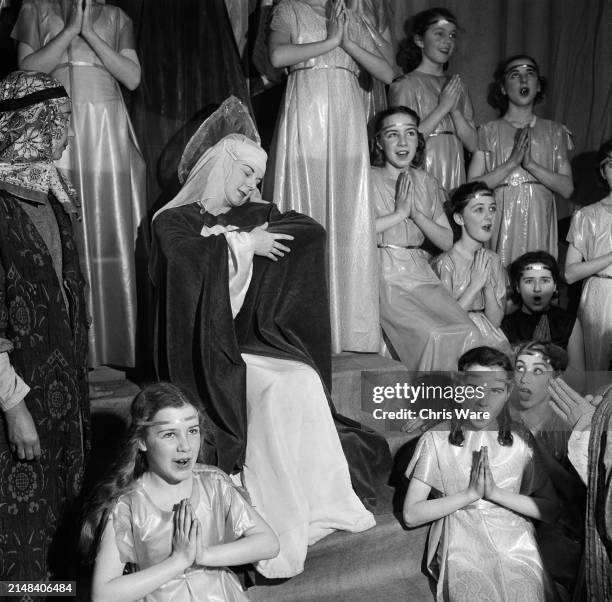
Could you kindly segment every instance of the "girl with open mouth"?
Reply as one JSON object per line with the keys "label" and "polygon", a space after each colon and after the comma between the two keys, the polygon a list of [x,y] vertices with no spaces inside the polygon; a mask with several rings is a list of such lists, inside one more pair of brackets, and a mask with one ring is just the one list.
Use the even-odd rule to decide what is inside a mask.
{"label": "girl with open mouth", "polygon": [[543,97],[546,90],[546,79],[540,74],[538,65],[533,58],[523,54],[510,57],[500,62],[489,87],[488,102],[500,113],[500,118],[479,127],[477,146],[468,171],[468,181],[484,181],[495,193],[498,210],[492,231],[491,246],[501,257],[503,265],[507,266],[515,259],[528,251],[545,250],[557,257],[557,224],[555,194],[568,199],[574,189],[568,154],[572,147],[571,134],[564,125],[537,117],[533,108]]}

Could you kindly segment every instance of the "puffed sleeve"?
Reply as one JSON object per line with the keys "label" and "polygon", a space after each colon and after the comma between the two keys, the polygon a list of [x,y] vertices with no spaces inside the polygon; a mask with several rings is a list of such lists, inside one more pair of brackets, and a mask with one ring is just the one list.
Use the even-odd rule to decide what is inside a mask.
{"label": "puffed sleeve", "polygon": [[434,432],[430,431],[422,435],[418,442],[412,458],[406,470],[405,475],[408,478],[415,478],[423,482],[438,492],[443,493],[443,486],[438,455],[434,439]]}
{"label": "puffed sleeve", "polygon": [[298,27],[296,14],[291,2],[286,0],[282,0],[275,8],[270,24],[270,30],[291,35],[297,33]]}
{"label": "puffed sleeve", "polygon": [[20,11],[16,22],[11,34],[11,37],[19,42],[22,42],[28,45],[35,51],[41,49],[41,38],[39,30],[39,25],[40,21],[38,7],[37,3],[32,0],[25,0]]}
{"label": "puffed sleeve", "polygon": [[579,210],[572,216],[570,226],[566,240],[579,251],[584,259],[588,260],[587,245],[587,241],[593,239],[592,225],[591,220],[587,219],[582,210]]}
{"label": "puffed sleeve", "polygon": [[395,81],[390,85],[388,95],[388,102],[389,106],[397,106],[402,105],[412,108],[418,112],[420,108],[420,103],[417,97],[417,87],[409,77],[405,76]]}
{"label": "puffed sleeve", "polygon": [[226,513],[226,537],[233,539],[237,539],[243,536],[247,531],[255,526],[254,510],[250,505],[242,496],[227,476],[222,472],[221,487],[223,500]]}
{"label": "puffed sleeve", "polygon": [[548,479],[548,473],[537,449],[533,436],[528,430],[522,430],[512,434],[515,440],[514,445],[521,444],[524,446],[524,465],[522,478],[521,482],[520,493],[524,495],[531,495],[543,487]]}
{"label": "puffed sleeve", "polygon": [[131,563],[136,564],[137,560],[134,545],[131,508],[127,499],[123,495],[117,502],[109,518],[112,522],[115,533],[115,540],[119,553],[121,562],[126,564]]}

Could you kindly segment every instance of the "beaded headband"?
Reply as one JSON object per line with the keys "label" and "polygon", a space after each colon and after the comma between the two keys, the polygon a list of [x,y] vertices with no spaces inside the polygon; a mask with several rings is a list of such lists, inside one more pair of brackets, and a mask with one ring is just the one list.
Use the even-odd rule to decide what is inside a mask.
{"label": "beaded headband", "polygon": [[551,268],[543,263],[532,263],[525,266],[522,271],[533,270],[546,270],[552,273],[552,272]]}
{"label": "beaded headband", "polygon": [[395,122],[383,126],[376,132],[376,136],[391,128],[395,127],[410,126],[414,129],[418,131],[418,126],[415,124],[408,124],[404,122]]}
{"label": "beaded headband", "polygon": [[467,200],[468,202],[475,199],[487,197],[492,198],[494,194],[490,191],[479,191],[469,196]]}
{"label": "beaded headband", "polygon": [[442,17],[435,17],[435,18],[431,20],[428,24],[428,28],[432,26],[433,25],[453,25],[457,26],[457,22],[454,20],[449,20],[448,18]]}

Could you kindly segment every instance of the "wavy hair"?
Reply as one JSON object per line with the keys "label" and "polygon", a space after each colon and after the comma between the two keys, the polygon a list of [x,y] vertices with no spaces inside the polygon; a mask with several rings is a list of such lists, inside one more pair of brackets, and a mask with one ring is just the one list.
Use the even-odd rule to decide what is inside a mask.
{"label": "wavy hair", "polygon": [[[406,37],[401,43],[397,55],[397,63],[405,73],[409,73],[418,67],[422,59],[422,50],[415,42],[415,37],[423,37],[428,29],[432,25],[441,19],[447,20],[459,27],[457,19],[453,13],[446,8],[438,7],[433,8],[420,12],[413,17],[407,20],[404,26]],[[446,69],[448,64],[447,62],[444,68]]]}
{"label": "wavy hair", "polygon": [[[402,105],[389,107],[377,114],[374,124],[374,138],[371,153],[371,161],[372,165],[380,167],[384,166],[385,162],[385,157],[378,138],[384,119],[396,114],[404,114],[413,118],[418,129],[420,122],[420,116],[412,109]],[[417,148],[413,159],[411,163],[411,167],[419,168],[423,165],[426,146],[425,138],[419,130],[417,136]]]}
{"label": "wavy hair", "polygon": [[493,192],[484,182],[476,181],[464,184],[455,189],[449,200],[445,202],[444,206],[453,234],[453,238],[454,242],[458,241],[461,237],[462,231],[461,227],[456,222],[453,217],[456,213],[461,215],[475,194],[482,192],[489,192],[493,198],[494,196]]}
{"label": "wavy hair", "polygon": [[534,355],[538,354],[542,356],[547,363],[552,367],[555,372],[562,372],[568,367],[568,354],[564,349],[553,343],[548,341],[537,341],[528,342],[519,347],[516,353],[516,361],[522,355]]}
{"label": "wavy hair", "polygon": [[[198,412],[201,429],[207,428],[202,413],[184,389],[167,382],[161,382],[148,385],[135,397],[130,408],[130,425],[120,448],[120,452],[107,477],[95,488],[86,505],[80,539],[80,548],[86,562],[93,562],[101,538],[111,512],[119,497],[132,489],[135,481],[147,470],[146,454],[139,449],[139,444],[145,435],[146,426],[140,424],[152,420],[158,412],[166,408],[178,408],[189,405],[193,406]],[[205,440],[203,435],[201,441]]]}
{"label": "wavy hair", "polygon": [[601,183],[603,188],[610,190],[607,180],[603,177],[603,171],[601,165],[604,160],[612,155],[612,139],[605,141],[599,149],[597,154],[597,158],[598,170]]}

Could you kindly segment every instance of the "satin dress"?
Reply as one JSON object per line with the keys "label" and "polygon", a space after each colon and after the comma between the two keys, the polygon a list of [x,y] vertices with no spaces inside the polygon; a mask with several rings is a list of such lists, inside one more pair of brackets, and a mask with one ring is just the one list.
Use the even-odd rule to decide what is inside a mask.
{"label": "satin dress", "polygon": [[[460,299],[470,283],[473,258],[465,255],[455,246],[450,251],[442,253],[433,260],[432,267],[442,282],[454,299]],[[484,312],[485,306],[484,292],[482,291],[476,297],[468,310],[469,317],[477,327],[480,334],[480,340],[473,346],[490,346],[508,354],[512,354],[512,348],[501,328],[494,326]],[[497,300],[501,308],[505,308],[506,290],[505,273],[499,257],[494,252],[486,250],[490,266],[489,281],[493,288]]]}
{"label": "satin dress", "polygon": [[[174,510],[166,511],[159,508],[144,486],[142,478],[136,481],[134,489],[119,498],[112,512],[112,517],[115,539],[121,561],[137,571],[151,567],[167,559],[171,553],[174,528]],[[233,485],[227,475],[215,467],[198,464],[193,468],[193,486],[190,500],[192,509],[202,528],[203,546],[210,547],[237,540],[255,525],[253,510]],[[147,602],[240,602],[248,599],[235,574],[226,568],[194,566],[143,598]]]}
{"label": "satin dress", "polygon": [[[553,585],[544,567],[535,537],[535,530],[531,521],[516,513],[486,500],[481,499],[434,522],[431,526],[428,543],[427,565],[431,574],[437,581],[436,600],[452,602],[546,602],[556,599]],[[469,483],[473,454],[484,445],[488,446],[489,461],[493,477],[497,486],[512,492],[531,495],[545,484],[546,476],[532,449],[520,433],[513,431],[513,446],[501,446],[497,441],[497,430],[471,431],[464,429],[465,440],[462,447],[449,444],[447,431],[429,431],[422,436],[406,472],[406,477],[418,479],[430,486],[437,497],[449,496],[465,490]]]}
{"label": "satin dress", "polygon": [[[495,189],[497,210],[490,247],[497,252],[505,268],[520,256],[529,251],[544,250],[557,258],[557,217],[554,193],[536,180],[531,174],[519,166]],[[568,155],[573,146],[570,133],[565,126],[545,119],[535,118],[531,133],[531,156],[538,164],[556,173],[561,165],[569,162]],[[504,119],[499,119],[478,127],[478,150],[484,152],[486,173],[491,172],[507,161],[511,154],[517,129]]]}
{"label": "satin dress", "polygon": [[[374,221],[370,203],[370,169],[366,121],[366,95],[360,84],[360,67],[343,49],[337,48],[327,53],[291,67],[275,133],[264,188],[264,197],[272,199],[283,212],[292,209],[310,216],[326,228],[328,239],[328,264],[333,354],[341,351],[378,352],[380,340]],[[271,30],[289,34],[292,43],[297,44],[321,41],[327,38],[326,20],[306,2],[299,0],[282,0],[276,7],[270,26]],[[354,39],[371,40],[371,36],[361,21],[354,20]]]}
{"label": "satin dress", "polygon": [[[137,313],[135,246],[138,228],[146,213],[146,168],[133,132],[119,85],[84,39],[76,36],[51,74],[63,84],[72,99],[72,125],[74,137],[58,165],[76,187],[82,203],[82,228],[80,249],[84,274],[88,284],[88,306],[92,321],[89,331],[89,365],[94,366],[108,364],[126,367],[135,366],[135,344]],[[65,27],[63,3],[57,0],[24,3],[12,34],[18,41],[26,43],[36,51],[48,44]],[[118,7],[107,5],[94,5],[94,31],[112,48],[128,57],[136,58],[131,21]]]}
{"label": "satin dress", "polygon": [[[375,526],[375,518],[363,505],[353,490],[348,466],[332,416],[320,376],[309,366],[299,361],[242,353],[246,366],[247,444],[242,480],[254,506],[279,537],[280,551],[277,557],[255,563],[257,571],[269,578],[288,578],[303,572],[308,547],[338,529],[356,533]],[[228,243],[229,286],[233,316],[239,312],[250,284],[252,270],[253,250],[250,233],[231,232],[220,226],[202,228],[202,236],[224,235]]]}
{"label": "satin dress", "polygon": [[[605,269],[588,278],[583,286],[578,315],[583,327],[586,370],[595,371],[610,370],[612,359],[612,305],[610,300],[612,295],[612,265],[608,265]],[[579,251],[586,262],[612,252],[612,208],[600,202],[579,209],[572,218],[567,240]]]}
{"label": "satin dress", "polygon": [[[448,192],[466,182],[465,164],[463,144],[457,135],[455,126],[451,114],[446,114],[426,139],[425,170],[437,179],[445,190]],[[415,70],[405,75],[390,86],[389,93],[389,106],[403,105],[416,111],[422,121],[430,115],[438,105],[440,93],[450,78],[449,75],[437,76],[419,72]],[[463,87],[459,102],[463,114],[468,122],[473,126],[474,112],[467,88]]]}
{"label": "satin dress", "polygon": [[[380,303],[381,323],[385,336],[402,363],[410,370],[456,370],[458,358],[479,339],[478,331],[470,320],[468,315],[455,301],[430,267],[430,254],[419,247],[425,242],[425,235],[410,218],[378,235],[380,280]],[[417,207],[426,215],[434,220],[443,214],[442,202],[445,196],[437,181],[422,170],[412,169],[411,174],[412,185],[410,190]],[[378,218],[391,214],[395,208],[395,181],[387,176],[384,169],[373,167],[372,172],[373,190],[373,206]]]}

